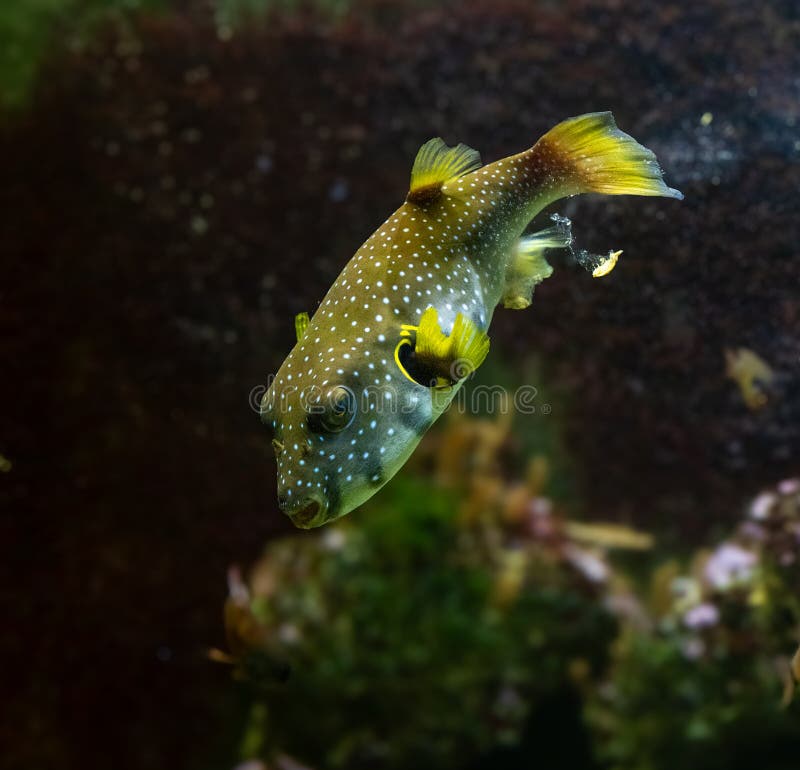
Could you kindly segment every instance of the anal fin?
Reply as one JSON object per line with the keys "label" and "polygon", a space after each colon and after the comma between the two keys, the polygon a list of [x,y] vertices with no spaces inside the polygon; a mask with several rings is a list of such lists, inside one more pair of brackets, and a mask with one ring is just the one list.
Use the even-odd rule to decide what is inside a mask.
{"label": "anal fin", "polygon": [[544,256],[546,250],[556,248],[566,248],[572,243],[572,235],[568,220],[564,218],[555,218],[556,224],[546,229],[522,238],[518,241],[506,272],[504,293],[502,299],[504,307],[511,309],[524,309],[531,304],[534,287],[553,274],[553,269]]}

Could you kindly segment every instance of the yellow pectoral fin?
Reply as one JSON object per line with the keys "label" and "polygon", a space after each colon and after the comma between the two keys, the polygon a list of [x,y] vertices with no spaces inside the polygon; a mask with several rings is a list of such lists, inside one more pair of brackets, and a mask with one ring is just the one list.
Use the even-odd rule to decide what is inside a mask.
{"label": "yellow pectoral fin", "polygon": [[503,306],[510,309],[524,309],[531,304],[533,292],[536,286],[552,274],[553,270],[544,255],[547,250],[557,248],[568,248],[572,245],[571,223],[565,218],[558,217],[554,226],[520,239],[517,244],[506,271],[504,292],[502,298]]}
{"label": "yellow pectoral fin", "polygon": [[416,335],[415,353],[418,361],[427,366],[440,378],[453,383],[465,378],[477,369],[485,359],[490,345],[488,335],[462,314],[457,315],[452,329],[449,335],[445,335],[440,328],[437,309],[430,307],[422,315]]}
{"label": "yellow pectoral fin", "polygon": [[298,342],[302,339],[310,322],[309,315],[307,312],[301,312],[295,316],[295,324],[296,338]]}

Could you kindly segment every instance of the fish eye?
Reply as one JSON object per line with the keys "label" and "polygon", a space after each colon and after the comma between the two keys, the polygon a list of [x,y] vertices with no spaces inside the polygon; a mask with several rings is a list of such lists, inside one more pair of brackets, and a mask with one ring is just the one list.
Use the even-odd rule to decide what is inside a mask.
{"label": "fish eye", "polygon": [[316,433],[337,433],[347,428],[353,421],[356,411],[356,399],[354,393],[348,388],[344,386],[337,386],[329,392],[326,405],[321,405],[310,411],[307,417],[307,422],[309,429]]}

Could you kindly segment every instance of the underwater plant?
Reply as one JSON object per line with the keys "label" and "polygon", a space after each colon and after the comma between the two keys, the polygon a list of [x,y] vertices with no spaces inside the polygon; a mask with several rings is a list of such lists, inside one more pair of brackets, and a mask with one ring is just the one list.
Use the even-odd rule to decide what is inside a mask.
{"label": "underwater plant", "polygon": [[687,573],[672,561],[653,572],[649,599],[630,615],[614,648],[615,661],[604,684],[592,691],[585,713],[596,734],[598,757],[616,770],[708,769],[766,767],[777,770],[796,766],[796,749],[800,742],[800,723],[797,704],[793,700],[794,682],[790,658],[800,639],[800,569],[797,558],[800,541],[800,480],[787,480],[756,497],[733,536],[712,549],[698,551]]}
{"label": "underwater plant", "polygon": [[475,420],[455,416],[422,447],[421,461],[431,461],[435,485],[407,473],[396,480],[357,525],[344,521],[313,534],[296,534],[269,544],[245,585],[234,578],[226,616],[236,674],[247,682],[255,699],[242,753],[269,762],[286,755],[312,768],[352,768],[463,767],[494,748],[516,745],[549,697],[582,687],[604,664],[617,623],[602,601],[612,572],[604,553],[608,545],[627,544],[623,528],[611,528],[601,549],[594,546],[591,526],[573,532],[558,505],[546,495],[548,465],[542,457],[533,458],[523,481],[504,481],[499,456],[509,445],[509,420]]}
{"label": "underwater plant", "polygon": [[637,581],[608,559],[609,549],[650,549],[652,537],[619,525],[571,521],[548,492],[551,468],[543,455],[534,455],[520,478],[507,478],[511,418],[477,419],[450,414],[443,429],[427,437],[415,459],[417,472],[399,476],[358,523],[340,522],[315,534],[293,535],[271,543],[245,583],[234,572],[225,616],[231,652],[213,655],[231,663],[252,694],[253,706],[242,744],[242,755],[274,767],[376,768],[492,766],[497,750],[545,752],[525,740],[559,695],[573,693],[578,713],[571,740],[590,747],[577,766],[631,770],[751,768],[760,762],[768,745],[771,769],[791,768],[800,736],[791,659],[800,638],[800,570],[800,481],[790,479],[756,497],[734,534],[712,549],[699,550],[686,570],[674,559],[654,569],[648,582]]}

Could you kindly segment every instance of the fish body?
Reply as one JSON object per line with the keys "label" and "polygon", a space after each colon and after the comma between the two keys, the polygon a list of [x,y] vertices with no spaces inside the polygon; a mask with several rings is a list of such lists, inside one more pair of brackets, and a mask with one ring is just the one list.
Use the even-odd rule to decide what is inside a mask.
{"label": "fish body", "polygon": [[414,164],[410,190],[405,202],[371,235],[342,270],[311,319],[298,319],[298,342],[284,362],[263,399],[262,418],[272,432],[278,468],[279,505],[299,527],[317,526],[347,513],[368,499],[403,465],[423,435],[489,352],[487,331],[499,303],[517,310],[529,306],[534,286],[553,272],[544,258],[544,249],[567,245],[568,235],[557,227],[523,238],[525,228],[541,209],[558,198],[586,191],[682,197],[664,184],[654,156],[617,128],[610,113],[595,113],[564,121],[524,152],[481,167],[477,152],[462,145],[449,149],[438,138],[423,145]]}

